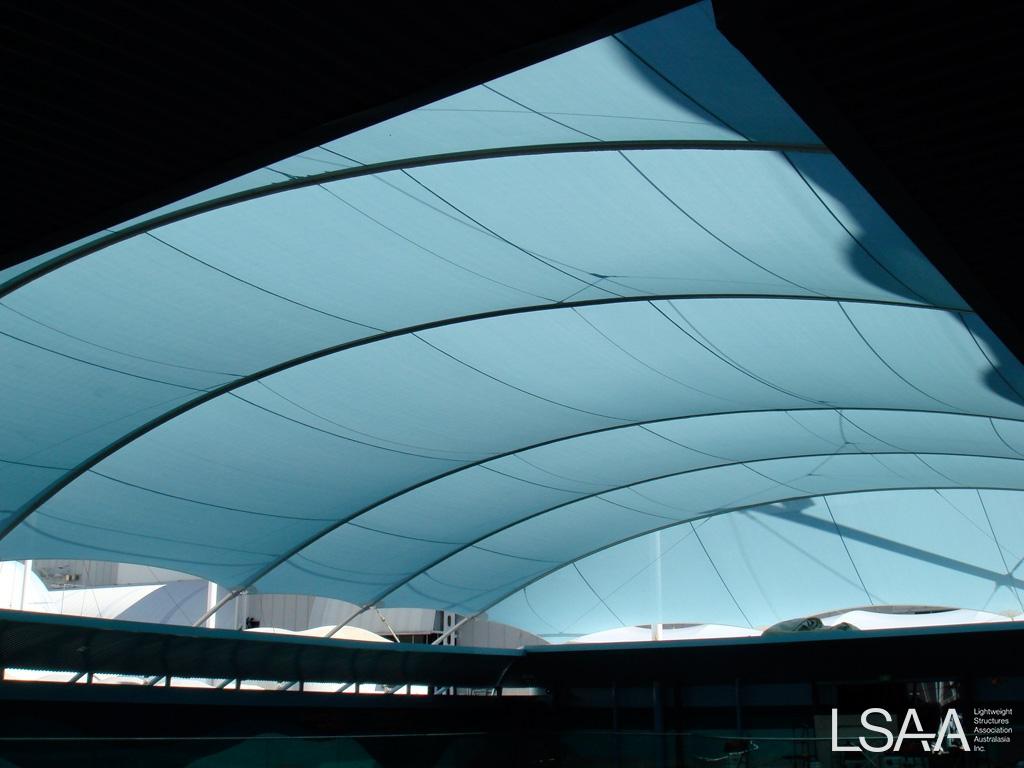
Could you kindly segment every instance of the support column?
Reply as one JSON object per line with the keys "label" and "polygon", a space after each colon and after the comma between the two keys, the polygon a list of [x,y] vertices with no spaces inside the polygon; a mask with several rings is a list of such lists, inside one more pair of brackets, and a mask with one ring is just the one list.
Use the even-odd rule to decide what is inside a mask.
{"label": "support column", "polygon": [[33,560],[30,559],[23,561],[23,574],[19,604],[18,609],[23,611],[25,608],[25,603],[27,590],[27,586],[33,567]]}
{"label": "support column", "polygon": [[217,592],[218,591],[216,583],[208,580],[207,587],[206,612],[206,619],[203,626],[207,628],[215,628],[216,624]]}
{"label": "support column", "polygon": [[661,531],[657,531],[654,536],[655,576],[655,612],[651,626],[652,633],[651,637],[652,641],[658,641],[662,640],[663,632],[663,626],[662,621],[663,617],[662,602],[663,598],[662,581],[662,550]]}

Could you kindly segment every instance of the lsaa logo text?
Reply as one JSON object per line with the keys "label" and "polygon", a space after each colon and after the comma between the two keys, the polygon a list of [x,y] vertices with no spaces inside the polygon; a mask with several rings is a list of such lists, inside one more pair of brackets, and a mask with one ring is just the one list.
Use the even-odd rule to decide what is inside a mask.
{"label": "lsaa logo text", "polygon": [[[937,733],[925,732],[915,709],[909,708],[896,734],[892,727],[896,723],[890,712],[882,708],[870,708],[863,711],[860,718],[861,727],[879,735],[870,737],[858,736],[859,745],[840,745],[838,733],[838,709],[832,708],[832,736],[831,747],[833,752],[883,752],[891,750],[899,751],[906,741],[919,741],[924,751],[940,752],[942,743],[957,741],[963,750],[970,751],[971,749],[957,712],[953,709],[948,709]],[[881,745],[871,743],[883,740]],[[929,743],[934,738],[934,744]]]}

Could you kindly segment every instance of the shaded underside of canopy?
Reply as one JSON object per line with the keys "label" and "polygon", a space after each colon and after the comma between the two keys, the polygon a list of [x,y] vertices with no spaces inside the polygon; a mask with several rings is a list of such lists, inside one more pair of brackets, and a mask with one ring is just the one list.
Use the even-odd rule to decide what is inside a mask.
{"label": "shaded underside of canopy", "polygon": [[425,607],[493,617],[555,638],[665,618],[754,626],[851,605],[913,602],[1021,612],[1018,577],[1024,546],[1019,517],[1024,491],[1024,369],[869,195],[719,33],[704,2],[361,131],[0,273],[0,558],[80,558],[151,564],[199,575],[232,589],[321,595],[363,606]]}

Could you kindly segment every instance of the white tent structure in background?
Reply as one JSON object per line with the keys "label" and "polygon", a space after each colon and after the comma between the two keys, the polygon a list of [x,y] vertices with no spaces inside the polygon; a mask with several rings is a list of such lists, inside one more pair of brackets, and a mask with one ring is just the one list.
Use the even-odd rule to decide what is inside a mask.
{"label": "white tent structure in background", "polygon": [[26,570],[25,563],[18,561],[0,562],[0,608],[101,618],[116,618],[144,598],[161,589],[165,585],[157,584],[49,590],[37,574],[30,569]]}
{"label": "white tent structure in background", "polygon": [[[858,630],[904,629],[996,623],[1022,620],[1021,614],[1012,616],[980,610],[911,606],[877,606],[845,610],[815,617],[821,621],[820,631],[846,624]],[[765,628],[751,628],[717,624],[681,624],[663,626],[660,641],[717,639],[760,636]],[[575,644],[656,642],[650,626],[627,626],[587,634],[569,641]]]}
{"label": "white tent structure in background", "polygon": [[[662,641],[747,637],[760,635],[760,630],[719,624],[692,624],[688,625],[663,625],[661,636]],[[652,632],[650,626],[630,626],[601,631],[585,635],[569,641],[574,644],[603,643],[622,643],[649,642],[653,640]]]}
{"label": "white tent structure in background", "polygon": [[359,627],[347,626],[335,631],[335,627],[328,625],[297,631],[271,627],[258,627],[245,630],[250,632],[267,633],[272,634],[323,638],[329,636],[333,639],[340,640],[371,642],[392,642],[392,641],[368,630]]}
{"label": "white tent structure in background", "polygon": [[871,630],[965,625],[1014,621],[1023,618],[1020,614],[1011,617],[1003,614],[979,610],[944,608],[892,608],[886,607],[882,609],[863,608],[855,609],[820,617],[825,627],[831,627],[846,622],[860,630]]}

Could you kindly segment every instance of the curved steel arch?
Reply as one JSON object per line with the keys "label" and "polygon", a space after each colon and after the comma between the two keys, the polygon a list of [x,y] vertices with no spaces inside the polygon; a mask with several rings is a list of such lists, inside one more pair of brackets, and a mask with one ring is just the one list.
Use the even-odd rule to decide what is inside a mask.
{"label": "curved steel arch", "polygon": [[[462,626],[483,614],[499,603],[561,569],[611,548],[646,535],[697,522],[709,518],[770,505],[802,500],[869,493],[881,493],[911,491],[929,491],[943,489],[951,489],[1024,492],[1024,489],[1019,489],[991,486],[968,485],[966,486],[912,486],[891,488],[867,489],[800,495],[752,504],[746,504],[726,509],[716,510],[698,515],[688,520],[678,521],[643,532],[625,537],[593,549],[530,578],[473,613],[458,621],[432,642],[437,645]],[[1016,588],[1024,589],[1024,580],[1017,579],[1008,574],[995,574],[1010,582]]]}
{"label": "curved steel arch", "polygon": [[285,370],[337,353],[389,339],[443,327],[520,314],[612,304],[714,299],[791,301],[842,302],[911,308],[926,311],[939,311],[960,315],[973,313],[959,308],[874,299],[852,299],[817,296],[774,294],[669,294],[671,295],[614,297],[515,307],[432,321],[363,337],[309,352],[225,383],[171,409],[132,430],[86,458],[16,510],[0,529],[0,541],[33,512],[62,489],[107,457],[156,428],[197,407],[241,387]]}
{"label": "curved steel arch", "polygon": [[295,178],[225,195],[151,217],[73,248],[12,277],[7,283],[0,285],[0,298],[44,275],[99,250],[161,226],[238,203],[296,189],[337,181],[395,171],[477,160],[527,156],[608,151],[686,150],[752,151],[832,154],[825,145],[743,141],[739,140],[616,140],[525,145],[434,154],[363,165]]}
{"label": "curved steel arch", "polygon": [[[839,453],[805,453],[742,461],[725,462],[697,468],[668,473],[611,487],[551,506],[504,525],[461,545],[423,567],[400,582],[379,593],[346,620],[342,626],[368,610],[377,606],[383,600],[428,571],[491,537],[553,511],[606,494],[671,478],[731,467],[802,458],[825,458],[842,455],[847,456],[906,455],[915,456],[955,456],[1018,461],[1024,461],[1024,458],[1013,458],[1002,456],[948,452],[929,452],[892,450],[882,451]],[[949,485],[936,488],[972,488],[965,485]],[[1006,488],[1000,490],[1019,490],[1024,492],[1024,479],[1022,479],[1020,489]],[[829,493],[814,493],[809,497],[836,495]],[[778,502],[761,502],[747,507],[759,506]],[[568,561],[558,567],[563,567],[574,561]],[[255,579],[244,589],[259,581]],[[878,491],[892,490],[881,487]],[[871,491],[851,491],[850,493]],[[650,532],[661,529],[653,528]]]}

